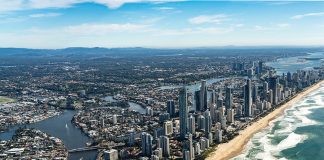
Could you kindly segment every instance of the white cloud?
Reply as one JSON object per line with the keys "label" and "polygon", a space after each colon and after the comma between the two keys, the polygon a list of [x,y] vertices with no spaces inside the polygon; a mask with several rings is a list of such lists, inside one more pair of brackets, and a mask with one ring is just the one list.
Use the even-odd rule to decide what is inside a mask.
{"label": "white cloud", "polygon": [[198,27],[196,28],[192,28],[176,29],[172,30],[168,29],[162,30],[157,30],[159,31],[155,32],[155,35],[160,36],[178,36],[193,35],[197,34],[199,35],[204,34],[211,35],[211,34],[215,35],[224,34],[234,31],[234,29],[233,27],[227,28],[209,27]]}
{"label": "white cloud", "polygon": [[240,27],[244,27],[246,25],[242,24],[235,24],[234,26],[239,28]]}
{"label": "white cloud", "polygon": [[271,29],[270,28],[263,26],[258,25],[254,26],[254,29],[258,31],[263,31]]}
{"label": "white cloud", "polygon": [[22,8],[23,8],[23,0],[0,0],[0,12],[6,12],[10,11],[19,10]]}
{"label": "white cloud", "polygon": [[176,9],[172,7],[157,7],[153,9],[161,11],[168,11]]}
{"label": "white cloud", "polygon": [[288,23],[279,23],[281,24],[277,24],[277,27],[281,28],[285,28],[290,27],[290,24]]}
{"label": "white cloud", "polygon": [[229,20],[229,16],[224,14],[218,14],[214,15],[202,15],[195,17],[189,19],[188,21],[193,24],[197,24],[214,23],[219,24],[225,21],[228,21]]}
{"label": "white cloud", "polygon": [[261,25],[255,25],[253,30],[260,31],[269,31],[278,30],[282,30],[286,29],[290,27],[290,24],[288,23],[281,23],[277,24],[274,24],[265,26]]}
{"label": "white cloud", "polygon": [[129,3],[162,3],[171,2],[186,1],[184,0],[0,0],[0,12],[7,12],[20,10],[31,9],[36,9],[57,8],[67,8],[71,7],[76,4],[85,3],[95,3],[99,4],[104,5],[112,9],[118,8],[124,4]]}
{"label": "white cloud", "polygon": [[63,15],[60,13],[42,13],[38,14],[33,14],[29,15],[29,17],[33,18],[37,18],[52,17],[57,17]]}
{"label": "white cloud", "polygon": [[110,8],[114,9],[119,7],[126,3],[131,3],[146,2],[143,0],[88,0],[94,3],[102,4],[105,5]]}
{"label": "white cloud", "polygon": [[2,17],[0,23],[0,24],[15,23],[22,22],[28,20],[28,18],[24,17],[20,17],[22,16],[18,17]]}
{"label": "white cloud", "polygon": [[27,0],[27,2],[26,3],[28,8],[35,9],[54,8],[66,8],[70,7],[74,4],[82,2],[84,0]]}
{"label": "white cloud", "polygon": [[170,7],[155,7],[151,9],[166,13],[173,14],[177,13],[181,13],[183,11],[176,9],[178,8]]}
{"label": "white cloud", "polygon": [[86,35],[99,35],[117,32],[133,32],[131,33],[138,32],[146,32],[150,30],[150,26],[149,25],[135,24],[130,23],[126,23],[124,24],[85,24],[73,26],[69,26],[64,28],[64,32],[68,33]]}
{"label": "white cloud", "polygon": [[293,1],[281,1],[275,2],[277,1],[272,1],[268,4],[271,5],[286,5],[291,4],[296,2]]}
{"label": "white cloud", "polygon": [[138,23],[147,24],[153,24],[160,21],[166,17],[158,17],[148,18],[142,17],[145,19],[143,20],[137,20]]}
{"label": "white cloud", "polygon": [[291,19],[301,19],[307,17],[313,17],[324,16],[324,12],[315,12],[317,13],[313,12],[315,13],[310,13],[298,15],[292,16]]}
{"label": "white cloud", "polygon": [[225,34],[234,31],[236,27],[232,26],[226,28],[224,27],[199,27],[187,28],[177,29],[155,28],[151,25],[143,24],[127,23],[121,24],[109,23],[104,24],[86,24],[70,26],[60,28],[52,29],[48,29],[32,28],[24,32],[30,33],[34,35],[61,35],[73,37],[78,37],[83,36],[94,37],[98,36],[98,37],[110,35],[113,36],[124,35],[137,34],[144,35],[163,36],[173,36],[200,35],[204,34],[209,35],[216,35]]}

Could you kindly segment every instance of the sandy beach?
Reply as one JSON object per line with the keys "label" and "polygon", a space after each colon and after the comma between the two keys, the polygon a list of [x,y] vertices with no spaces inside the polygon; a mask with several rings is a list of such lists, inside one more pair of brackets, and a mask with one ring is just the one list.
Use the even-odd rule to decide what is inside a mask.
{"label": "sandy beach", "polygon": [[241,131],[239,135],[227,143],[224,143],[217,146],[216,150],[211,153],[210,154],[206,159],[209,160],[220,160],[229,159],[234,157],[240,154],[244,148],[245,145],[253,135],[269,125],[270,120],[271,121],[282,114],[283,114],[284,110],[290,107],[295,103],[297,102],[305,96],[319,88],[323,83],[324,85],[324,79],[316,84],[308,88],[304,91],[298,94],[298,95],[288,102],[284,104],[269,114],[258,121],[249,126],[245,129]]}

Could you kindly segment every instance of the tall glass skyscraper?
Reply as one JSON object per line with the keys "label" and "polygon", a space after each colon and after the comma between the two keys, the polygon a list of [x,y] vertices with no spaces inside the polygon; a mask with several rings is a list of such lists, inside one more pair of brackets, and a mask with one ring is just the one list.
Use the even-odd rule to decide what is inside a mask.
{"label": "tall glass skyscraper", "polygon": [[269,78],[269,86],[272,91],[273,96],[272,94],[273,101],[272,99],[273,104],[277,104],[278,102],[278,90],[277,92],[278,84],[278,78],[275,76],[273,76]]}
{"label": "tall glass skyscraper", "polygon": [[148,134],[150,133],[143,132],[141,135],[141,141],[142,151],[142,155],[147,156],[151,156],[152,154],[152,143],[153,139],[152,135]]}
{"label": "tall glass skyscraper", "polygon": [[248,79],[246,84],[244,88],[244,114],[247,118],[248,117],[252,116],[252,94],[251,89],[252,91],[251,86],[251,79]]}
{"label": "tall glass skyscraper", "polygon": [[201,111],[205,111],[207,108],[207,87],[206,80],[204,80],[201,82],[200,95],[200,106],[199,110]]}
{"label": "tall glass skyscraper", "polygon": [[226,109],[231,109],[233,104],[233,103],[232,88],[228,87],[226,88],[225,97],[225,105]]}
{"label": "tall glass skyscraper", "polygon": [[184,87],[180,89],[179,96],[179,108],[180,124],[180,138],[185,139],[185,137],[188,131],[188,114],[187,97],[187,91],[186,87]]}

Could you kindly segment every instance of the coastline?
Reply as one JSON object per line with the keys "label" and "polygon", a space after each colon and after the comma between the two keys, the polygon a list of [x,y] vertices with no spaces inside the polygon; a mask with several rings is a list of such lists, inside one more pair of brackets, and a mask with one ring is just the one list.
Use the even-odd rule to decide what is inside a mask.
{"label": "coastline", "polygon": [[282,105],[267,115],[256,122],[244,129],[245,130],[240,131],[238,136],[226,143],[219,144],[215,149],[214,151],[210,153],[206,159],[209,160],[220,160],[229,159],[234,157],[240,154],[243,150],[246,144],[251,138],[253,135],[269,125],[270,122],[274,119],[283,114],[284,110],[288,109],[289,108],[295,103],[299,101],[305,96],[316,90],[321,87],[322,84],[324,84],[324,80],[322,80],[311,86],[305,90],[297,94],[294,98],[290,100],[286,103]]}

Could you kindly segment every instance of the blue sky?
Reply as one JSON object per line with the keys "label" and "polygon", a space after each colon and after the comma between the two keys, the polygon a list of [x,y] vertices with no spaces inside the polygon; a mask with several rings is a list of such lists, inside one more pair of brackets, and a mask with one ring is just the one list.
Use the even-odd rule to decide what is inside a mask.
{"label": "blue sky", "polygon": [[285,45],[303,46],[312,45],[324,45],[324,2],[283,1],[196,1],[174,0],[0,0],[0,47],[50,48],[81,47],[145,47],[162,48],[195,47],[212,47],[232,45],[242,46]]}

